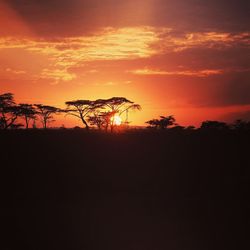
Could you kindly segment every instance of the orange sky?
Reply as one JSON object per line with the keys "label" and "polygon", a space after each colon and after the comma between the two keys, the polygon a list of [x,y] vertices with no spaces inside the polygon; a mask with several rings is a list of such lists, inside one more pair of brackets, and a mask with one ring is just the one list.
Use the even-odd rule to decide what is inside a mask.
{"label": "orange sky", "polygon": [[[144,125],[145,121],[163,115],[174,115],[181,125],[199,125],[201,121],[207,119],[232,120],[238,118],[250,118],[250,22],[248,13],[249,7],[248,1],[211,1],[207,4],[200,0],[179,0],[175,1],[151,0],[118,1],[76,0],[71,1],[59,0],[48,1],[0,0],[0,93],[13,92],[17,102],[38,103],[64,107],[64,102],[77,99],[90,99],[107,98],[115,96],[123,96],[142,105],[143,111],[129,114],[133,125]],[[58,117],[55,126],[72,126],[81,124],[68,118]]]}

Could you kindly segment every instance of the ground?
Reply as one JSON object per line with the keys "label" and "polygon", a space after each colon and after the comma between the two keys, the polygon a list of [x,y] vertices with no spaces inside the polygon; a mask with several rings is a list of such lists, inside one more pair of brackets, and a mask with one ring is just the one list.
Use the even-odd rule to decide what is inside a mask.
{"label": "ground", "polygon": [[71,249],[146,250],[167,249],[172,250],[249,249],[244,247],[249,240],[247,232],[249,225],[249,179],[250,175],[249,142],[250,132],[183,131],[161,132],[141,130],[118,134],[109,134],[79,130],[63,130],[0,131],[1,153],[1,184],[4,234],[3,249]]}

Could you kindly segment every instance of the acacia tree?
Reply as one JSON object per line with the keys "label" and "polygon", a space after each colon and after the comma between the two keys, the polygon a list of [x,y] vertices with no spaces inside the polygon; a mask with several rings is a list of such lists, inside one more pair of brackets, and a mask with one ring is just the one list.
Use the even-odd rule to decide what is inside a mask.
{"label": "acacia tree", "polygon": [[24,118],[26,126],[26,130],[27,129],[29,128],[29,123],[30,121],[35,119],[36,118],[35,114],[36,116],[36,111],[34,107],[32,106],[34,105],[28,104],[19,104],[20,112],[20,116],[22,116]]}
{"label": "acacia tree", "polygon": [[4,129],[13,128],[15,123],[17,119],[20,115],[20,110],[19,106],[17,106],[14,100],[13,95],[12,93],[5,93],[0,95],[0,128]]}
{"label": "acacia tree", "polygon": [[174,116],[170,115],[171,116],[160,116],[160,119],[153,119],[146,122],[146,123],[150,125],[149,128],[163,129],[167,129],[169,127],[173,125],[176,125]]}
{"label": "acacia tree", "polygon": [[[124,113],[126,112],[127,116],[127,120],[128,118],[128,111],[131,110],[141,110],[141,106],[139,104],[135,104],[135,103],[123,97],[113,97],[109,99],[101,99],[94,101],[98,104],[103,108],[107,108],[109,113],[114,115],[117,114],[120,116]],[[111,131],[113,131],[114,125],[114,119],[111,119],[110,124]],[[112,117],[111,115],[110,119]]]}
{"label": "acacia tree", "polygon": [[44,105],[40,104],[36,104],[34,105],[36,108],[36,114],[41,117],[40,118],[43,125],[43,128],[46,129],[49,122],[55,121],[53,119],[53,115],[61,111],[58,108],[51,106]]}
{"label": "acacia tree", "polygon": [[106,131],[108,131],[108,128],[112,121],[112,117],[117,113],[110,111],[106,112],[93,113],[95,114],[91,116],[88,116],[88,121],[90,124],[91,125],[97,126],[97,127],[100,131],[103,127],[105,130]]}
{"label": "acacia tree", "polygon": [[65,103],[67,106],[66,110],[63,111],[67,114],[65,115],[71,115],[76,117],[80,119],[84,125],[86,129],[89,129],[89,125],[86,118],[90,113],[95,111],[96,109],[101,107],[101,103],[97,103],[96,101],[84,100],[78,100],[74,101],[68,101]]}

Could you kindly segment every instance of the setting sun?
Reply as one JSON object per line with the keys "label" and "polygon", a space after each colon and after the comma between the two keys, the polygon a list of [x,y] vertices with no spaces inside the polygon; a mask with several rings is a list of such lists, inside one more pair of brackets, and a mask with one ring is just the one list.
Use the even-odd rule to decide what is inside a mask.
{"label": "setting sun", "polygon": [[115,115],[111,118],[111,122],[112,121],[114,125],[119,126],[121,125],[122,121],[121,117],[117,114]]}

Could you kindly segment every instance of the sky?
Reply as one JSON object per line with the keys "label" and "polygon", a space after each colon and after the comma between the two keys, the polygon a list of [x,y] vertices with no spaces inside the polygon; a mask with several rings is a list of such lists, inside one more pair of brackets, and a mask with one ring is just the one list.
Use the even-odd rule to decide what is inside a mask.
{"label": "sky", "polygon": [[[29,103],[40,103],[65,108],[64,102],[79,99],[92,100],[117,96],[122,96],[142,105],[142,111],[130,114],[130,120],[132,125],[144,125],[145,121],[163,115],[174,115],[180,125],[198,125],[205,120],[220,120],[229,122],[239,118],[250,119],[250,0],[244,0],[136,0],[0,0],[0,93],[10,92],[14,93],[16,102]],[[81,123],[68,117],[58,117],[56,125],[74,126]]]}

